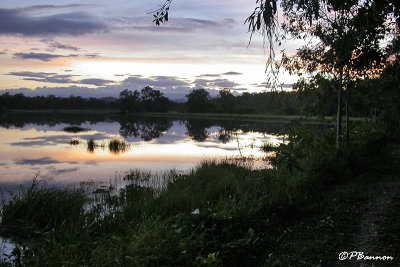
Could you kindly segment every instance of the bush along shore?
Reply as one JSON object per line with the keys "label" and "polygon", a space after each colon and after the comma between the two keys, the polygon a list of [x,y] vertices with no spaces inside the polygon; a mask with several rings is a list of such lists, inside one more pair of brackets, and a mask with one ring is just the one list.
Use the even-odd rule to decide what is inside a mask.
{"label": "bush along shore", "polygon": [[[64,188],[50,188],[34,180],[31,186],[15,193],[11,199],[1,205],[0,235],[13,241],[17,245],[3,266],[252,266],[272,266],[315,265],[330,266],[340,264],[349,265],[351,260],[341,261],[337,258],[342,251],[359,251],[372,256],[392,256],[397,263],[400,257],[398,244],[399,234],[395,223],[399,221],[398,208],[400,201],[396,161],[399,154],[398,140],[376,126],[355,126],[350,144],[336,148],[334,133],[313,133],[300,125],[293,125],[289,132],[289,142],[278,147],[267,145],[263,149],[276,152],[272,161],[274,169],[254,170],[244,164],[225,162],[204,162],[185,175],[169,172],[164,176],[165,186],[142,186],[140,182],[149,178],[149,173],[134,171],[125,177],[128,185],[116,193],[111,190],[101,190],[99,194],[89,195],[78,189]],[[363,223],[377,219],[368,217],[368,211],[380,204],[377,214],[379,236],[374,239]],[[388,266],[388,262],[376,261],[376,265]],[[387,193],[378,194],[377,188]]]}

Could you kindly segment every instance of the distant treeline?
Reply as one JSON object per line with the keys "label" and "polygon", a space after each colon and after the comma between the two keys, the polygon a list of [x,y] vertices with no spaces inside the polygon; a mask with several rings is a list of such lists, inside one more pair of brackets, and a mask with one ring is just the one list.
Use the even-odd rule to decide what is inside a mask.
{"label": "distant treeline", "polygon": [[92,98],[83,98],[79,96],[71,96],[67,98],[57,97],[53,95],[44,96],[28,97],[22,94],[18,94],[12,95],[8,93],[0,95],[0,109],[18,109],[22,110],[55,109],[86,109],[90,110],[101,109],[118,109],[119,105],[115,98],[106,98],[102,99]]}
{"label": "distant treeline", "polygon": [[[152,89],[151,87],[146,87],[139,91],[133,91],[126,89],[121,92],[119,98],[84,98],[77,96],[71,96],[67,98],[56,97],[53,95],[45,96],[28,97],[21,94],[12,95],[8,93],[0,95],[0,110],[10,110],[14,109],[27,110],[50,109],[50,110],[67,109],[103,110],[111,109],[118,110],[122,113],[149,112],[169,112],[167,111],[198,113],[227,113],[250,114],[269,114],[276,115],[280,114],[295,115],[332,116],[336,113],[336,95],[334,91],[312,90],[305,90],[301,88],[296,91],[287,92],[283,91],[279,91],[256,93],[245,93],[236,96],[232,94],[229,89],[220,90],[218,97],[211,98],[207,90],[203,89],[194,89],[186,96],[187,101],[183,103],[174,102],[165,97],[161,91]],[[358,93],[362,88],[361,86],[359,90],[353,90],[352,105],[350,105],[353,116],[362,116],[371,115],[371,108],[365,94]],[[314,94],[317,91],[319,95]]]}

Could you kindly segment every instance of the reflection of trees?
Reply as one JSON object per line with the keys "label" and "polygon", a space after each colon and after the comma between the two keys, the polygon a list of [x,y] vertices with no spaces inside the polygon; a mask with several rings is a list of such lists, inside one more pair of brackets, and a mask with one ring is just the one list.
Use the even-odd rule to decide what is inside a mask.
{"label": "reflection of trees", "polygon": [[131,137],[135,137],[135,138],[139,137],[146,141],[150,141],[153,139],[159,138],[164,132],[170,129],[172,125],[172,121],[166,118],[123,118],[119,120],[120,125],[120,129],[119,131],[120,135],[126,138]]}
{"label": "reflection of trees", "polygon": [[249,122],[244,121],[242,122],[234,120],[223,120],[219,121],[215,120],[199,119],[188,119],[184,122],[187,128],[187,135],[192,139],[198,141],[205,141],[210,134],[206,129],[215,126],[221,127],[218,133],[218,140],[223,143],[228,143],[231,139],[232,134],[238,131],[242,131],[243,133],[254,132],[260,132],[272,134],[281,134],[285,133],[285,124],[281,122],[277,123],[271,123]]}
{"label": "reflection of trees", "polygon": [[109,121],[113,117],[108,115],[100,114],[87,114],[83,115],[75,113],[61,113],[53,112],[31,113],[26,112],[22,113],[8,113],[0,114],[0,126],[7,128],[12,127],[16,127],[21,128],[28,124],[32,124],[44,126],[45,125],[50,126],[54,126],[60,123],[63,123],[73,125],[79,125],[83,123],[88,122],[92,124],[105,121]]}
{"label": "reflection of trees", "polygon": [[212,126],[212,122],[208,120],[196,119],[188,119],[185,123],[185,124],[187,128],[187,133],[186,133],[191,139],[202,142],[206,140],[209,135],[209,134],[206,129]]}
{"label": "reflection of trees", "polygon": [[231,137],[232,131],[229,131],[222,129],[221,128],[218,134],[218,140],[222,142],[224,144],[228,143],[230,141]]}

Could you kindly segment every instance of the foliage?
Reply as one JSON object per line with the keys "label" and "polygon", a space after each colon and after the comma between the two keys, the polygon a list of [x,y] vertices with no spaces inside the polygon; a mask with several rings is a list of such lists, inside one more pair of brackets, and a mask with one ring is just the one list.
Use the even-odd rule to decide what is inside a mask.
{"label": "foliage", "polygon": [[152,87],[147,86],[139,92],[137,90],[133,91],[133,92],[127,89],[121,91],[119,100],[120,108],[121,113],[132,112],[139,112],[143,111],[152,112],[167,112],[170,104],[168,99],[164,96],[162,92],[158,90],[154,90]]}
{"label": "foliage", "polygon": [[[128,185],[119,192],[110,190],[98,191],[85,212],[78,211],[67,218],[56,219],[54,230],[45,234],[39,242],[21,243],[29,245],[20,247],[20,261],[22,265],[37,266],[62,264],[95,266],[108,265],[131,265],[140,266],[165,265],[258,266],[279,260],[282,264],[293,265],[300,256],[312,264],[318,264],[320,259],[315,257],[316,246],[330,266],[337,258],[332,256],[331,246],[340,247],[350,240],[354,227],[352,223],[358,215],[349,209],[356,203],[354,198],[361,198],[357,190],[348,190],[348,184],[355,179],[361,179],[371,166],[370,162],[383,156],[379,154],[386,141],[386,133],[380,129],[363,126],[357,126],[357,143],[345,151],[337,151],[332,143],[334,132],[305,127],[298,121],[292,124],[287,138],[290,142],[273,148],[277,154],[274,170],[253,170],[244,164],[222,162],[204,162],[185,175],[171,171],[165,174],[163,186],[145,187],[150,184],[141,182],[152,179],[152,174],[134,171],[125,177]],[[52,204],[71,207],[80,206],[71,204],[75,199],[68,198],[67,205],[54,201],[45,204],[47,216],[59,218],[59,210],[47,206]],[[42,194],[27,194],[22,192],[20,199],[31,199],[30,203],[42,203]],[[8,225],[13,225],[18,218],[2,213]],[[3,211],[15,209],[15,201],[3,205]],[[31,217],[24,217],[17,224],[32,225]],[[335,230],[346,233],[346,238],[332,235],[333,224]],[[278,256],[288,254],[284,247],[290,247],[292,256],[288,258]],[[51,191],[62,195],[62,191]],[[359,183],[355,188],[361,191]]]}
{"label": "foliage", "polygon": [[140,110],[140,93],[136,90],[133,92],[127,89],[121,91],[119,97],[120,112],[122,113],[129,112],[135,112]]}
{"label": "foliage", "polygon": [[209,111],[210,106],[209,99],[210,101],[210,96],[209,92],[204,89],[193,89],[187,96],[186,94],[187,100],[188,111],[193,113],[200,112],[198,113],[203,113]]}
{"label": "foliage", "polygon": [[34,179],[30,187],[26,188],[21,188],[17,193],[13,194],[11,200],[2,206],[1,215],[2,219],[0,225],[0,232],[3,237],[14,237],[25,238],[36,237],[48,234],[49,231],[57,231],[63,228],[71,227],[74,222],[83,215],[86,198],[83,192],[78,190],[65,188],[60,189],[47,187],[43,184]]}
{"label": "foliage", "polygon": [[63,109],[88,109],[92,110],[107,109],[116,109],[119,107],[114,100],[105,98],[101,99],[93,98],[83,98],[79,96],[71,96],[67,98],[57,97],[53,95],[44,96],[28,97],[21,94],[10,95],[8,92],[0,95],[0,106],[9,109],[28,109],[32,110],[45,109],[50,109],[54,110]]}
{"label": "foliage", "polygon": [[167,112],[168,110],[169,100],[165,97],[164,96],[162,92],[158,90],[153,90],[151,87],[147,86],[141,90],[141,102],[144,107],[145,112],[146,111],[159,112]]}
{"label": "foliage", "polygon": [[219,107],[223,113],[233,113],[235,104],[235,98],[231,92],[228,88],[225,88],[219,91],[219,96],[218,101]]}

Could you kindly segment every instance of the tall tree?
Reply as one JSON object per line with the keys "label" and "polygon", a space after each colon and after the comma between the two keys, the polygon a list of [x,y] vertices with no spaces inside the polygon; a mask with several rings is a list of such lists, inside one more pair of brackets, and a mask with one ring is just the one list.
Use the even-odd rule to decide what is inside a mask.
{"label": "tall tree", "polygon": [[141,101],[145,111],[156,112],[167,112],[168,110],[168,106],[169,102],[162,92],[158,90],[154,90],[154,89],[148,86],[147,86],[141,90]]}
{"label": "tall tree", "polygon": [[210,101],[210,96],[209,92],[204,89],[193,89],[190,93],[186,95],[187,99],[187,104],[189,112],[201,112],[201,113],[209,111],[209,105],[210,107],[209,99]]}
{"label": "tall tree", "polygon": [[223,111],[221,112],[229,113],[233,112],[235,99],[234,95],[231,93],[230,89],[226,88],[225,88],[221,90],[220,89],[219,94],[218,103],[220,107],[219,108]]}
{"label": "tall tree", "polygon": [[[336,144],[339,148],[342,119],[342,92],[346,89],[346,110],[348,110],[351,83],[360,76],[374,75],[371,71],[379,66],[382,59],[384,46],[381,41],[390,34],[398,33],[400,22],[400,2],[396,0],[326,0],[322,1],[316,0],[256,0],[256,7],[251,15],[246,19],[251,33],[259,32],[266,38],[269,49],[269,56],[267,65],[271,70],[271,74],[276,77],[277,71],[283,66],[292,73],[296,72],[301,75],[307,73],[312,75],[319,74],[331,79],[337,92],[337,125]],[[299,49],[294,56],[283,55],[280,60],[275,60],[275,50],[289,37],[297,39],[310,40],[309,44]],[[168,12],[172,0],[167,0],[161,8],[154,12],[155,21],[157,25],[168,20]],[[279,4],[283,14],[278,21]],[[394,40],[398,39],[395,34]]]}
{"label": "tall tree", "polygon": [[120,111],[121,113],[132,112],[136,112],[140,110],[140,93],[136,90],[133,92],[127,89],[126,89],[122,91],[121,90],[119,97],[119,101]]}
{"label": "tall tree", "polygon": [[[260,0],[260,5],[247,20],[249,24],[249,28],[252,32],[264,29],[263,33],[268,37],[271,51],[270,55],[272,60],[274,56],[273,52],[274,44],[282,42],[289,36],[296,39],[309,40],[308,44],[298,49],[296,54],[291,56],[284,54],[276,67],[285,67],[290,73],[316,75],[320,75],[331,80],[333,87],[337,92],[337,119],[336,144],[339,148],[342,126],[342,107],[343,91],[346,91],[346,117],[348,122],[348,106],[350,99],[350,89],[353,82],[359,77],[375,75],[375,71],[380,68],[384,57],[382,42],[393,26],[388,24],[388,19],[395,13],[390,1],[372,1],[354,0],[350,1],[334,0],[319,1],[291,0],[284,0],[280,2],[283,12],[283,22],[279,24],[277,18],[278,14],[277,1],[271,0]],[[348,138],[348,124],[345,131]]]}

